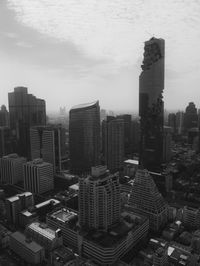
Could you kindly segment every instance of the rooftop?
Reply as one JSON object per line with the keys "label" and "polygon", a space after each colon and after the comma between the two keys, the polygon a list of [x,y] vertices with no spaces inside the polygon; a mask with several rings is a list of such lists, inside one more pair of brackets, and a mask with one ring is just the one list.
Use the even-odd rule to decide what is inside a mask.
{"label": "rooftop", "polygon": [[54,230],[48,227],[47,224],[40,223],[38,222],[33,222],[35,223],[31,223],[28,227],[28,229],[30,229],[38,233],[39,234],[44,236],[50,240],[54,240],[56,237],[56,230]]}
{"label": "rooftop", "polygon": [[27,241],[26,237],[25,236],[25,235],[18,231],[15,232],[10,236],[19,242],[23,245],[25,246],[33,252],[36,253],[40,251],[41,250],[43,250],[43,247],[38,244],[34,241]]}
{"label": "rooftop", "polygon": [[47,200],[43,202],[36,205],[34,206],[38,209],[41,208],[47,205],[48,205],[51,201],[54,206],[59,204],[61,202],[55,199],[50,199],[48,200]]}
{"label": "rooftop", "polygon": [[137,165],[139,164],[139,161],[137,160],[131,159],[127,159],[129,160],[125,160],[124,163],[128,164]]}
{"label": "rooftop", "polygon": [[68,210],[64,208],[60,209],[59,210],[54,212],[51,214],[50,215],[51,217],[56,219],[62,222],[63,223],[67,223],[74,219],[76,216],[77,218],[77,214],[74,212]]}
{"label": "rooftop", "polygon": [[71,110],[78,109],[82,109],[94,106],[99,103],[97,102],[99,101],[93,101],[95,102],[81,104],[73,106],[71,109]]}

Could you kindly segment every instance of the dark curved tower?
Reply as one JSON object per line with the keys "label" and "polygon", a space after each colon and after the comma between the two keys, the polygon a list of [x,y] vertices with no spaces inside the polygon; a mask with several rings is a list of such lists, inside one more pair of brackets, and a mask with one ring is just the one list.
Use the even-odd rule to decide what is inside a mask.
{"label": "dark curved tower", "polygon": [[79,174],[83,173],[90,172],[92,166],[95,166],[99,164],[100,154],[100,111],[99,102],[97,101],[92,103],[75,106],[70,110],[69,125],[69,138],[70,160],[70,166],[72,173]]}
{"label": "dark curved tower", "polygon": [[165,43],[163,39],[158,39],[153,37],[149,41],[145,42],[143,63],[141,67],[142,68],[142,72],[139,79],[139,114],[141,119],[141,123],[140,156],[140,165],[149,170],[158,170],[162,162],[163,152],[163,122],[164,106],[162,94],[164,89],[164,61]]}

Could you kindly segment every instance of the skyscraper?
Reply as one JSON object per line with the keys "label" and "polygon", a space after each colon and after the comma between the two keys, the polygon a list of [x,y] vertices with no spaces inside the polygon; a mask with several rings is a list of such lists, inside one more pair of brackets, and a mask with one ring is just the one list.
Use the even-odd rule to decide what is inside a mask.
{"label": "skyscraper", "polygon": [[18,153],[26,157],[30,157],[30,137],[29,130],[31,126],[38,125],[45,125],[46,121],[46,112],[45,101],[37,98],[31,94],[28,94],[28,91],[26,87],[16,87],[13,92],[8,94],[9,105],[10,121],[10,126],[13,132],[16,136],[18,143]]}
{"label": "skyscraper", "polygon": [[31,128],[30,131],[31,154],[31,159],[43,158],[44,161],[52,164],[54,168],[54,172],[59,172],[62,170],[64,161],[66,160],[67,154],[66,146],[65,141],[66,137],[65,134],[66,130],[60,125],[50,125],[46,126],[36,126]]}
{"label": "skyscraper", "polygon": [[108,230],[111,227],[119,222],[120,216],[120,191],[119,178],[115,173],[114,175],[110,174],[106,167],[107,166],[98,166],[96,167],[92,167],[92,174],[84,178],[80,178],[79,183],[79,220],[80,226],[85,228],[92,229]]}
{"label": "skyscraper", "polygon": [[103,152],[105,163],[110,171],[113,172],[117,171],[123,166],[124,156],[124,121],[123,119],[119,119],[111,116],[108,116],[106,122],[105,119],[102,123],[102,134]]}
{"label": "skyscraper", "polygon": [[184,116],[184,129],[187,131],[192,128],[197,128],[198,124],[198,118],[197,109],[194,103],[192,102],[190,102],[186,108],[186,110]]}
{"label": "skyscraper", "polygon": [[35,160],[28,162],[24,165],[24,186],[27,191],[31,191],[32,193],[39,194],[46,192],[53,189],[54,188],[53,169],[53,165],[49,163],[45,162],[44,163],[42,159],[35,159]]}
{"label": "skyscraper", "polygon": [[132,138],[131,140],[132,128],[132,120],[131,115],[127,114],[123,114],[125,115],[121,115],[117,116],[117,118],[122,119],[124,122],[124,154],[128,157],[130,158],[131,157],[132,149],[131,144]]}
{"label": "skyscraper", "polygon": [[143,63],[141,67],[142,68],[142,72],[139,79],[139,111],[141,126],[140,153],[140,164],[145,168],[154,170],[158,168],[162,162],[163,148],[163,120],[164,114],[163,110],[164,104],[163,105],[162,95],[164,88],[164,61],[165,43],[163,39],[158,39],[153,37],[149,41],[145,42]]}
{"label": "skyscraper", "polygon": [[15,146],[15,142],[11,133],[11,131],[9,127],[3,126],[1,127],[0,125],[0,157],[2,157],[6,155],[11,154],[14,150]]}
{"label": "skyscraper", "polygon": [[0,111],[0,126],[9,126],[9,112],[7,110],[5,105],[2,105]]}
{"label": "skyscraper", "polygon": [[70,161],[70,165],[72,173],[80,173],[89,172],[92,166],[95,166],[99,164],[100,156],[100,112],[99,101],[91,103],[75,106],[70,110],[69,125],[69,141]]}
{"label": "skyscraper", "polygon": [[162,196],[159,192],[155,184],[153,179],[147,170],[138,170],[135,177],[131,194],[129,204],[133,207],[134,211],[147,216],[149,218],[149,222],[150,228],[151,230],[156,232],[167,222],[168,208]]}

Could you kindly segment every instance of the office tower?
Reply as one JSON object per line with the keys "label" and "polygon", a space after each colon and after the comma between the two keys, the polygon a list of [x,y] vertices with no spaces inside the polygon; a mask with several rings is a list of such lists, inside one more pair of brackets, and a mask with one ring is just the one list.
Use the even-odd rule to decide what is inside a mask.
{"label": "office tower", "polygon": [[2,105],[0,111],[0,127],[4,126],[8,127],[9,125],[9,112],[7,110],[5,105]]}
{"label": "office tower", "polygon": [[91,229],[107,230],[120,221],[120,190],[119,179],[118,175],[114,174],[114,175],[110,174],[106,167],[107,166],[98,166],[96,167],[92,167],[91,175],[79,179],[79,222],[81,227]]}
{"label": "office tower", "polygon": [[168,257],[167,248],[160,247],[160,249],[159,247],[153,255],[153,265],[156,266],[165,266],[169,265],[168,261]]}
{"label": "office tower", "polygon": [[168,206],[167,205],[164,200],[162,196],[159,192],[155,184],[153,179],[147,170],[138,170],[135,177],[131,194],[129,203],[133,208],[136,212],[140,213],[147,216],[149,219],[150,229],[153,231],[157,232],[167,221]]}
{"label": "office tower", "polygon": [[184,116],[184,112],[179,111],[179,112],[176,113],[176,131],[178,135],[181,135],[183,132]]}
{"label": "office tower", "polygon": [[69,143],[70,161],[70,165],[72,173],[76,173],[78,174],[82,173],[89,172],[92,166],[95,166],[99,164],[100,156],[100,112],[99,101],[88,104],[82,104],[74,107],[70,110],[69,125]]}
{"label": "office tower", "polygon": [[45,101],[37,98],[31,94],[28,94],[28,91],[26,87],[16,87],[13,92],[8,94],[9,105],[10,121],[10,126],[13,132],[16,136],[18,143],[18,153],[26,157],[30,157],[30,136],[29,131],[31,126],[40,125],[45,125],[46,121],[46,112]]}
{"label": "office tower", "polygon": [[34,201],[33,194],[29,192],[23,192],[25,193],[18,194],[12,197],[6,199],[5,202],[6,212],[6,216],[9,222],[14,224],[18,223],[18,221],[19,213],[23,210],[34,205]]}
{"label": "office tower", "polygon": [[176,125],[176,114],[174,113],[170,113],[168,116],[168,126],[172,128],[172,133],[176,133],[176,128],[177,130]]}
{"label": "office tower", "polygon": [[149,41],[145,42],[143,63],[141,67],[142,68],[142,72],[139,79],[139,111],[141,128],[140,143],[140,164],[145,168],[151,170],[159,169],[162,162],[163,150],[163,130],[164,106],[162,94],[164,89],[164,61],[165,43],[163,39],[158,39],[153,37]]}
{"label": "office tower", "polygon": [[63,169],[63,165],[67,158],[67,152],[65,140],[66,140],[66,134],[65,136],[66,130],[60,125],[50,125],[46,126],[36,126],[31,128],[30,131],[31,154],[31,159],[33,160],[39,158],[43,158],[44,161],[52,164],[54,168],[54,172],[59,172]]}
{"label": "office tower", "polygon": [[42,265],[43,260],[44,262],[45,253],[44,248],[40,245],[30,239],[26,238],[26,236],[22,233],[18,231],[16,231],[10,235],[10,248],[21,258],[27,263],[26,265],[30,265],[28,264],[34,265]]}
{"label": "office tower", "polygon": [[37,243],[44,247],[46,252],[47,257],[48,256],[50,255],[49,253],[54,249],[62,245],[63,244],[62,233],[60,229],[58,229],[56,230],[48,226],[47,224],[38,222],[33,222],[26,227],[25,233],[27,237],[32,239]]}
{"label": "office tower", "polygon": [[123,114],[125,115],[121,115],[117,116],[117,118],[122,119],[124,122],[124,152],[125,156],[130,157],[132,153],[131,141],[132,139],[131,140],[132,135],[131,137],[132,131],[132,119],[131,115],[127,114]]}
{"label": "office tower", "polygon": [[192,128],[196,128],[198,125],[198,120],[197,109],[194,103],[192,102],[190,102],[186,108],[184,116],[184,129],[187,131]]}
{"label": "office tower", "polygon": [[54,188],[53,169],[53,165],[49,163],[45,162],[44,163],[42,159],[35,159],[35,160],[28,162],[24,165],[24,185],[25,189],[32,192],[32,193],[39,194],[46,192],[53,189]]}
{"label": "office tower", "polygon": [[171,158],[172,154],[171,152],[172,136],[172,130],[174,130],[170,127],[164,126],[163,137],[163,162],[169,162]]}
{"label": "office tower", "polygon": [[17,182],[23,181],[23,164],[26,163],[26,158],[22,157],[20,157],[16,154],[10,154],[6,156],[4,156],[1,158],[0,159],[0,171],[1,183],[14,184],[19,183]]}
{"label": "office tower", "polygon": [[115,172],[119,170],[123,167],[124,155],[124,120],[113,117],[108,116],[106,122],[105,119],[102,123],[102,145],[105,164],[111,172]]}
{"label": "office tower", "polygon": [[135,120],[132,121],[131,136],[131,143],[132,153],[138,153],[139,151],[140,134],[140,123],[139,121],[135,119]]}
{"label": "office tower", "polygon": [[0,157],[2,157],[6,155],[11,154],[13,152],[14,152],[16,144],[11,132],[10,128],[5,126],[1,126],[0,129]]}

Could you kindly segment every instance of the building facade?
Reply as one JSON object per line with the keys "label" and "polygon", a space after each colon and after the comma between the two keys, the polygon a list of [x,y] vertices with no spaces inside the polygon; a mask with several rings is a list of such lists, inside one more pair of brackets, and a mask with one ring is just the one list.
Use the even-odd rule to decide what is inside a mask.
{"label": "building facade", "polygon": [[4,155],[1,159],[0,157],[0,183],[15,184],[21,181],[23,181],[23,164],[27,163],[26,162],[26,158],[22,157],[20,157],[16,154],[10,154],[5,156]]}
{"label": "building facade", "polygon": [[163,132],[164,110],[164,106],[162,94],[164,89],[164,77],[165,43],[163,39],[158,39],[153,37],[149,41],[145,42],[144,53],[144,57],[142,66],[142,72],[139,79],[139,104],[140,126],[140,164],[145,168],[149,170],[154,170],[160,167],[162,162],[163,154]]}
{"label": "building facade", "polygon": [[114,174],[110,174],[107,170],[105,166],[99,166],[97,167],[92,167],[92,171],[91,175],[79,179],[79,222],[81,227],[86,228],[91,228],[101,230],[107,230],[115,224],[119,222],[120,216],[120,190],[119,179],[118,175]]}
{"label": "building facade", "polygon": [[70,166],[72,173],[77,173],[77,174],[89,172],[92,166],[98,165],[100,160],[100,112],[99,101],[88,104],[82,104],[74,107],[70,110],[69,125],[69,142],[70,162]]}
{"label": "building facade", "polygon": [[65,141],[66,136],[65,135],[66,130],[60,125],[50,125],[46,126],[36,126],[31,128],[30,131],[31,154],[31,159],[33,160],[39,158],[43,158],[44,161],[52,164],[54,168],[54,172],[61,172],[62,168],[67,156],[67,153]]}
{"label": "building facade", "polygon": [[24,165],[24,185],[25,189],[32,192],[32,193],[39,194],[44,193],[54,188],[54,184],[53,165],[45,162],[44,163],[42,159],[35,159],[35,160],[28,162]]}
{"label": "building facade", "polygon": [[129,204],[137,212],[147,216],[149,219],[149,225],[151,230],[156,232],[160,230],[166,223],[168,219],[168,207],[164,200],[162,196],[159,192],[155,184],[153,179],[147,170],[138,170],[135,177],[130,197]]}
{"label": "building facade", "polygon": [[9,107],[10,121],[10,126],[14,135],[15,135],[18,143],[17,149],[19,154],[26,157],[30,157],[30,136],[29,131],[31,126],[40,125],[46,125],[46,110],[45,101],[37,98],[31,94],[28,94],[28,91],[26,87],[16,87],[13,92],[8,94]]}
{"label": "building facade", "polygon": [[102,121],[102,134],[103,152],[105,164],[111,172],[115,172],[119,170],[123,167],[124,155],[124,120],[109,116],[108,115],[107,120]]}

